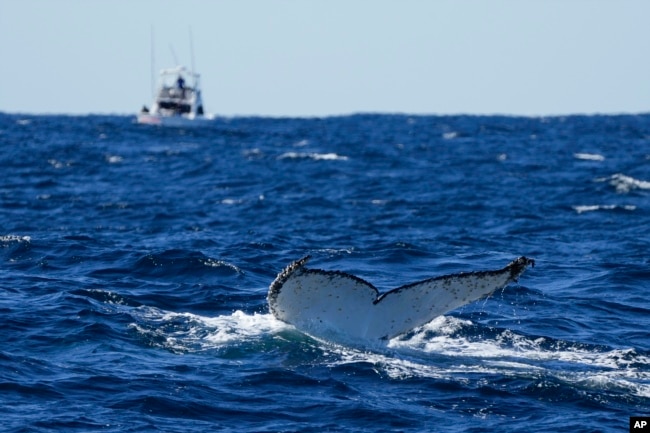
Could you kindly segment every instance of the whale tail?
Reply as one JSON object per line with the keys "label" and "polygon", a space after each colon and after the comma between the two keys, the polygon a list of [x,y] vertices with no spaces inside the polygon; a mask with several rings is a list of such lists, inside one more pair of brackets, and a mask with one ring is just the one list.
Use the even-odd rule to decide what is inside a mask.
{"label": "whale tail", "polygon": [[534,260],[524,257],[517,258],[500,270],[467,272],[435,277],[402,286],[382,294],[371,284],[360,278],[343,272],[306,268],[310,255],[293,262],[280,272],[269,288],[267,298],[271,313],[278,319],[293,325],[306,332],[318,336],[322,335],[341,334],[356,339],[389,339],[422,325],[447,312],[486,296],[518,279],[528,266],[534,266]]}

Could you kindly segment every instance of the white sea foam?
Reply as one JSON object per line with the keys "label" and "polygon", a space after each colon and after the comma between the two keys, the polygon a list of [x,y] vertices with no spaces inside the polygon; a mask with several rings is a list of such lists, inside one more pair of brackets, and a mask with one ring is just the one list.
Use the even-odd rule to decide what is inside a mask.
{"label": "white sea foam", "polygon": [[216,345],[223,345],[235,340],[239,341],[243,339],[247,340],[288,329],[290,326],[278,320],[271,314],[254,314],[250,315],[240,311],[236,311],[230,315],[218,316],[214,318],[201,318],[200,320],[208,326],[214,329],[206,338],[207,341]]}
{"label": "white sea foam", "polygon": [[597,181],[609,181],[609,184],[615,187],[618,193],[628,193],[633,190],[639,189],[644,190],[650,190],[650,181],[639,180],[629,176],[619,173],[617,173],[608,178],[602,178]]}
{"label": "white sea foam", "polygon": [[[496,338],[473,340],[456,335],[461,328],[471,326],[471,322],[451,317],[439,317],[407,337],[393,339],[386,345],[387,351],[381,352],[352,349],[341,346],[333,346],[340,356],[329,364],[333,366],[354,363],[372,363],[377,371],[395,379],[421,377],[460,381],[468,381],[473,374],[485,374],[529,378],[549,376],[566,383],[590,389],[613,390],[642,397],[650,397],[650,358],[636,354],[633,349],[617,349],[602,351],[567,342],[551,342],[542,337],[532,338],[505,329]],[[436,357],[435,363],[429,360],[430,355]]]}
{"label": "white sea foam", "polygon": [[244,201],[236,199],[227,198],[222,200],[221,199],[221,204],[228,205],[233,205],[240,204]]}
{"label": "white sea foam", "polygon": [[278,159],[303,159],[322,160],[326,160],[331,161],[336,160],[345,161],[349,159],[347,156],[339,155],[335,153],[314,153],[292,152],[286,152],[278,157]]}
{"label": "white sea foam", "polygon": [[[442,355],[457,359],[463,363],[456,368],[450,368],[447,372],[480,372],[510,375],[517,374],[546,374],[566,382],[592,388],[617,389],[643,397],[650,397],[650,358],[636,353],[633,349],[615,349],[603,351],[568,342],[553,342],[541,337],[527,337],[506,329],[492,339],[471,340],[465,337],[456,335],[456,330],[463,326],[467,326],[469,322],[449,317],[441,317],[416,330],[411,337],[404,339],[397,338],[390,341],[387,347],[402,350],[419,351],[425,354]],[[400,363],[401,375],[406,374],[405,364]],[[418,374],[422,368],[412,367],[412,374]]]}
{"label": "white sea foam", "polygon": [[65,167],[65,163],[62,162],[55,159],[49,159],[48,162],[52,167],[59,169]]}
{"label": "white sea foam", "polygon": [[599,154],[583,153],[574,153],[574,157],[577,159],[583,160],[594,161],[604,161],[605,157]]}
{"label": "white sea foam", "polygon": [[242,152],[245,157],[253,159],[254,158],[260,158],[264,156],[264,152],[261,149],[257,148],[246,150]]}
{"label": "white sea foam", "polygon": [[119,163],[123,161],[123,157],[118,155],[107,155],[106,157],[106,161],[111,164],[114,164]]}
{"label": "white sea foam", "polygon": [[29,243],[31,242],[31,238],[30,236],[8,235],[3,235],[1,236],[0,237],[0,242],[10,243],[11,242],[19,242]]}
{"label": "white sea foam", "polygon": [[[141,307],[134,316],[140,318],[139,322],[130,326],[143,335],[155,337],[157,341],[164,340],[163,346],[169,349],[183,352],[187,351],[217,349],[232,343],[240,343],[263,338],[270,335],[293,327],[279,321],[272,314],[247,314],[241,311],[236,311],[229,315],[222,315],[214,317],[206,317],[189,313],[179,313],[169,312],[149,307]],[[173,325],[170,330],[168,325]]]}
{"label": "white sea foam", "polygon": [[[450,317],[442,316],[404,336],[398,337],[386,342],[370,342],[362,347],[324,341],[316,338],[323,354],[320,362],[332,368],[352,364],[370,364],[377,373],[397,380],[416,377],[469,382],[474,374],[529,378],[548,376],[566,383],[590,389],[613,390],[643,397],[650,397],[650,358],[638,354],[632,349],[600,350],[577,343],[554,341],[541,337],[529,337],[510,330],[503,330],[496,337],[474,338],[463,336],[463,330],[475,325],[471,321]],[[298,332],[294,327],[278,320],[271,314],[249,314],[239,311],[214,317],[205,317],[189,313],[173,313],[147,307],[137,309],[141,317],[139,323],[130,325],[144,336],[149,335],[165,347],[180,352],[216,349],[262,340],[286,331]],[[286,344],[304,344],[296,339]]]}
{"label": "white sea foam", "polygon": [[632,205],[580,205],[571,207],[579,214],[587,212],[591,212],[603,210],[613,210],[620,209],[628,211],[632,211],[636,210],[636,206]]}

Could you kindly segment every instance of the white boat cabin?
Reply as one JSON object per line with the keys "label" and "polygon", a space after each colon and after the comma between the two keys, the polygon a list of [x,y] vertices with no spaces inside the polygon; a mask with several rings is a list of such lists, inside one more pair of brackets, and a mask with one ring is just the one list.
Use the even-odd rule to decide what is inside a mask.
{"label": "white boat cabin", "polygon": [[183,67],[179,67],[170,69],[165,69],[161,71],[156,96],[150,111],[147,107],[143,107],[143,113],[148,113],[152,115],[169,116],[202,116],[204,112],[199,83],[200,75]]}

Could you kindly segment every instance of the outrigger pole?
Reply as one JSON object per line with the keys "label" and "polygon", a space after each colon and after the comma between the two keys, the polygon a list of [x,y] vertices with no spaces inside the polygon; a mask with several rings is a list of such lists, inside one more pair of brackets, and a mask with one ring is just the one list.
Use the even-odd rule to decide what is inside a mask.
{"label": "outrigger pole", "polygon": [[189,27],[190,49],[192,73],[196,73],[194,57],[193,41],[192,28],[193,27],[189,26]]}
{"label": "outrigger pole", "polygon": [[150,26],[150,75],[151,95],[151,99],[155,98],[155,60],[154,37],[154,28],[152,23]]}

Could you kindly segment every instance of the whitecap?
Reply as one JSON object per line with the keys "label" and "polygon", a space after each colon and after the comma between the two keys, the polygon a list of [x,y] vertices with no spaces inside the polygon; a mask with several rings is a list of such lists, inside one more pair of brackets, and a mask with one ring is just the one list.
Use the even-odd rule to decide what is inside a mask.
{"label": "whitecap", "polygon": [[67,165],[63,162],[59,161],[55,159],[50,159],[49,158],[48,163],[55,168],[59,169],[64,167]]}
{"label": "whitecap", "polygon": [[646,190],[650,190],[650,182],[636,179],[630,176],[619,173],[613,175],[609,178],[601,179],[599,180],[609,180],[610,185],[615,186],[617,193],[628,193],[632,190],[639,189]]}
{"label": "whitecap", "polygon": [[[388,341],[372,342],[363,347],[336,344],[316,338],[322,355],[321,362],[331,368],[351,364],[369,364],[377,373],[398,380],[416,377],[469,382],[475,373],[513,377],[533,377],[548,376],[567,383],[589,389],[611,390],[643,397],[650,397],[650,357],[636,353],[634,349],[599,349],[581,344],[523,335],[507,329],[488,339],[463,335],[475,325],[471,321],[453,317],[441,316],[408,334]],[[130,326],[143,336],[151,339],[151,343],[178,352],[190,352],[225,349],[232,346],[274,338],[286,331],[297,332],[294,327],[278,320],[271,314],[247,313],[240,311],[214,317],[206,317],[190,313],[174,313],[151,307],[137,307],[133,315],[138,321]],[[303,344],[303,340],[292,340],[286,344]]]}
{"label": "whitecap", "polygon": [[576,159],[592,161],[604,161],[605,157],[599,154],[583,153],[574,153],[574,155],[573,155]]}
{"label": "whitecap", "polygon": [[244,150],[243,153],[244,157],[252,159],[253,158],[260,158],[264,156],[264,154],[262,150],[258,148],[254,148],[252,149]]}
{"label": "whitecap", "polygon": [[107,155],[106,157],[106,161],[111,164],[119,163],[123,161],[123,157],[116,155]]}
{"label": "whitecap", "polygon": [[236,340],[237,341],[254,339],[290,328],[290,325],[278,320],[271,314],[261,314],[255,313],[250,315],[238,310],[230,315],[225,315],[212,318],[202,318],[201,320],[207,325],[214,329],[206,338],[206,341],[215,345],[220,346]]}
{"label": "whitecap", "polygon": [[587,212],[591,212],[603,210],[613,210],[620,209],[628,211],[632,211],[636,210],[636,206],[632,205],[580,205],[571,207],[579,214]]}
{"label": "whitecap", "polygon": [[301,159],[324,160],[329,160],[331,161],[336,160],[345,161],[349,159],[347,156],[339,155],[335,153],[313,153],[291,152],[286,152],[278,157],[278,159]]}
{"label": "whitecap", "polygon": [[322,154],[312,153],[314,154],[310,154],[310,157],[316,160],[344,160],[342,161],[348,160],[348,156],[342,156],[335,153],[330,153]]}
{"label": "whitecap", "polygon": [[458,137],[460,133],[453,131],[449,132],[446,132],[442,134],[443,139],[448,140],[454,139]]}
{"label": "whitecap", "polygon": [[31,238],[30,236],[8,235],[4,235],[0,236],[0,242],[5,242],[7,243],[12,242],[25,243],[29,243],[31,242]]}
{"label": "whitecap", "polygon": [[206,317],[190,313],[180,313],[170,312],[151,307],[140,307],[132,314],[139,322],[129,325],[143,336],[150,337],[159,345],[167,349],[179,352],[197,351],[214,349],[218,349],[231,344],[239,344],[244,342],[258,340],[293,327],[276,319],[272,314],[247,314],[238,310],[229,315],[222,315],[214,317]]}
{"label": "whitecap", "polygon": [[[613,389],[643,397],[650,396],[650,357],[636,353],[634,349],[618,349],[602,350],[588,347],[582,344],[563,341],[555,341],[542,337],[529,337],[510,330],[503,330],[493,338],[474,339],[460,335],[463,328],[474,325],[469,321],[443,316],[417,329],[406,337],[392,339],[386,347],[409,354],[420,353],[420,357],[427,355],[443,356],[448,358],[442,371],[438,371],[436,375],[448,375],[478,372],[505,375],[518,375],[545,374],[566,382],[594,389]],[[401,376],[428,374],[431,367],[397,361],[391,365],[389,374],[397,374]]]}

